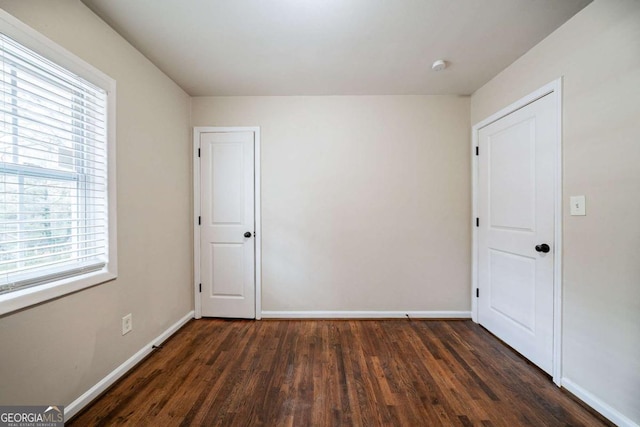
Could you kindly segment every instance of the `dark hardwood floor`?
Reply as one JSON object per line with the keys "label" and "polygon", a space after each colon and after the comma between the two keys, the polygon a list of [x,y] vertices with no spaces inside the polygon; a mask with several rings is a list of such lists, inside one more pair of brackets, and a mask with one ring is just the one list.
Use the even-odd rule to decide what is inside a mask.
{"label": "dark hardwood floor", "polygon": [[485,330],[470,321],[376,320],[341,321],[337,320],[290,321],[195,320],[188,324],[100,398],[69,422],[72,426],[101,425],[135,425],[170,426],[174,425],[271,426],[450,426],[600,426],[604,423],[555,386],[546,375],[520,357]]}

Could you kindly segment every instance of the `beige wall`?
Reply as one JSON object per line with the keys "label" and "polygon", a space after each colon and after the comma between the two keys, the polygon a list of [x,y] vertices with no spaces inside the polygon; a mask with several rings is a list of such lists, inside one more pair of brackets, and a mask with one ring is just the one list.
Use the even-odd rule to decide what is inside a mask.
{"label": "beige wall", "polygon": [[208,97],[192,98],[192,122],[194,126],[261,126],[262,138],[263,311],[301,311],[320,310],[339,311],[470,310],[470,248],[469,98],[450,96],[393,96],[323,97]]}
{"label": "beige wall", "polygon": [[[634,421],[640,423],[640,123],[640,2],[636,0],[597,0],[474,94],[471,101],[472,123],[476,123],[521,97],[554,79],[564,75],[563,136],[564,261],[563,284],[563,376]],[[587,217],[568,216],[568,200],[570,195],[587,195]]]}
{"label": "beige wall", "polygon": [[[189,134],[190,99],[185,93],[110,28],[78,1],[51,0],[1,0],[0,7],[117,80],[117,127],[118,245],[119,278],[115,281],[0,318],[0,404],[69,404],[192,309],[191,274],[191,184]],[[134,332],[121,337],[121,316],[133,313]]]}

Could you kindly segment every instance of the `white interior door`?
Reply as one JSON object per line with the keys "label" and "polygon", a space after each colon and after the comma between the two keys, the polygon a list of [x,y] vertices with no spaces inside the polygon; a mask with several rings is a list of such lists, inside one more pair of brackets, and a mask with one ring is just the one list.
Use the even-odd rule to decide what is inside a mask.
{"label": "white interior door", "polygon": [[551,375],[553,364],[554,242],[555,158],[557,139],[557,118],[555,93],[551,93],[481,129],[478,135],[479,150],[478,167],[478,211],[479,217],[478,240],[478,322],[545,371]]}
{"label": "white interior door", "polygon": [[240,318],[255,318],[255,252],[254,161],[255,149],[253,132],[220,132],[202,133],[200,137],[200,204],[201,214],[200,237],[200,273],[202,286],[201,301],[202,316]]}

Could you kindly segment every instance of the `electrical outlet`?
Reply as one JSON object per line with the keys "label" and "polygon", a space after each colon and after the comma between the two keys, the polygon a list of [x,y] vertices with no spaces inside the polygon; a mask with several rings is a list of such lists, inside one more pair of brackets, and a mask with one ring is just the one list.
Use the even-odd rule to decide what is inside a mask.
{"label": "electrical outlet", "polygon": [[124,335],[132,331],[133,327],[132,320],[132,314],[130,313],[123,317],[122,318],[122,335]]}

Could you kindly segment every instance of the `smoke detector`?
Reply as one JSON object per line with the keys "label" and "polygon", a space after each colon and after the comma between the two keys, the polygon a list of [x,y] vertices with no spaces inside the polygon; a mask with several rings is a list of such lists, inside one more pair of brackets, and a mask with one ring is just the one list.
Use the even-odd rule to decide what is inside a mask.
{"label": "smoke detector", "polygon": [[439,59],[441,60],[436,60],[432,65],[432,70],[436,72],[443,70],[447,67],[447,64],[445,60]]}

